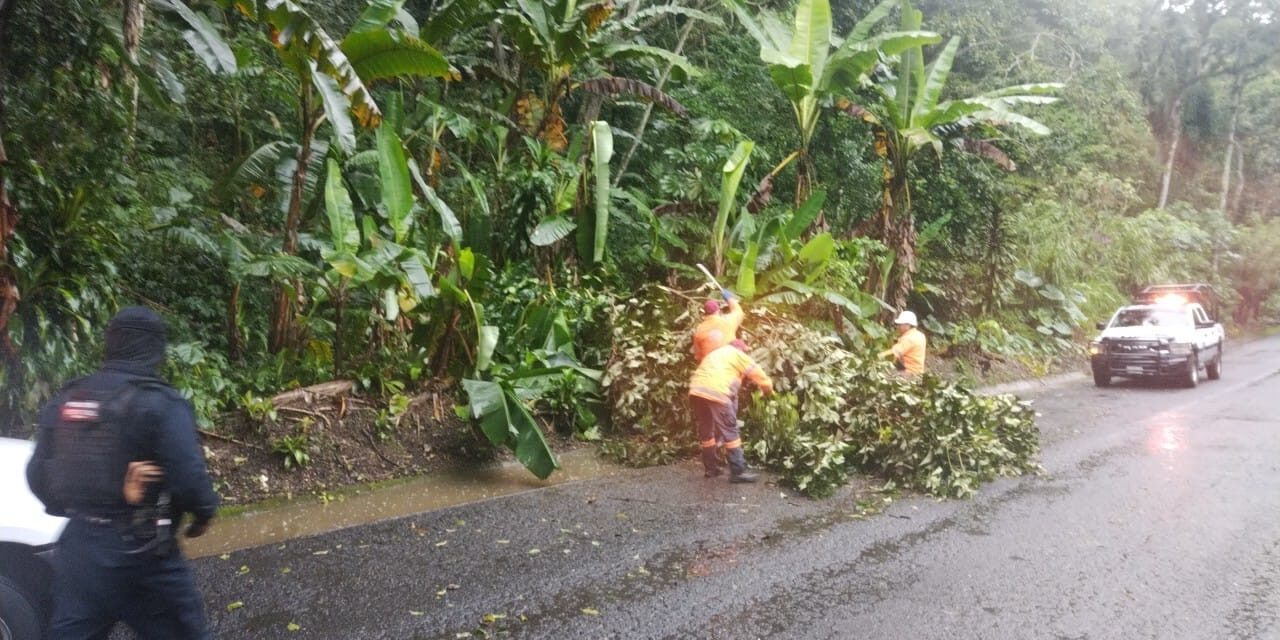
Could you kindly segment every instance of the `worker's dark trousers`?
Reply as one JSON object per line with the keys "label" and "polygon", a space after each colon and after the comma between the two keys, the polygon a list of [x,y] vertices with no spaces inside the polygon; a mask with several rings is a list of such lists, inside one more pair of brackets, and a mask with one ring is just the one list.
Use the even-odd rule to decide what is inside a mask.
{"label": "worker's dark trousers", "polygon": [[53,640],[105,640],[117,621],[125,622],[141,639],[209,639],[202,599],[196,588],[187,562],[176,548],[163,558],[150,551],[130,555],[141,543],[126,540],[110,525],[93,524],[72,518],[58,542],[54,557],[53,613],[49,638]]}
{"label": "worker's dark trousers", "polygon": [[[702,446],[702,459],[705,469],[710,475],[719,472],[719,462],[716,456],[716,443],[740,443],[740,435],[737,423],[736,410],[737,401],[726,404],[719,403],[696,396],[689,396],[698,430],[698,436]],[[739,475],[746,469],[741,446],[726,449],[732,475]]]}

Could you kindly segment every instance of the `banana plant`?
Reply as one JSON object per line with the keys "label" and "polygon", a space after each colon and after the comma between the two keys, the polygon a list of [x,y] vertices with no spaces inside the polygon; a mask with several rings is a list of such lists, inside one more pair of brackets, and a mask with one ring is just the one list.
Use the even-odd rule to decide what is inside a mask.
{"label": "banana plant", "polygon": [[[947,144],[991,160],[1007,170],[1016,169],[1012,160],[997,147],[973,133],[989,134],[998,128],[1011,125],[1038,135],[1046,135],[1051,131],[1040,122],[1015,111],[1018,105],[1045,105],[1057,100],[1053,95],[1063,87],[1060,83],[1039,83],[1010,86],[967,98],[941,100],[959,45],[959,37],[952,37],[928,68],[924,66],[923,43],[917,43],[899,52],[895,73],[874,84],[876,102],[866,107],[856,104],[841,96],[836,105],[845,113],[869,123],[874,133],[874,150],[883,159],[882,206],[870,223],[870,235],[880,240],[895,254],[894,277],[887,280],[890,291],[876,291],[897,309],[905,308],[916,267],[916,231],[911,210],[909,168],[921,150],[929,149],[940,155]],[[901,31],[918,32],[922,23],[922,13],[912,7],[909,0],[902,0]],[[873,273],[868,283],[883,281],[882,274]]]}
{"label": "banana plant", "polygon": [[774,14],[766,11],[757,19],[749,14],[740,0],[722,0],[760,46],[760,58],[767,68],[771,79],[791,104],[799,133],[799,144],[769,175],[775,175],[789,163],[799,162],[795,206],[807,200],[814,186],[816,178],[809,148],[821,117],[823,104],[835,96],[851,92],[880,63],[882,56],[890,56],[941,40],[938,34],[914,28],[876,35],[872,32],[891,12],[899,0],[885,0],[861,19],[847,36],[839,38],[832,31],[830,0],[799,0],[790,29]]}
{"label": "banana plant", "polygon": [[829,268],[838,257],[839,241],[829,232],[817,233],[805,241],[803,235],[817,217],[825,202],[826,192],[820,190],[815,192],[800,207],[758,223],[750,213],[743,213],[732,235],[740,244],[742,250],[732,252],[731,256],[737,260],[736,292],[744,298],[777,304],[800,305],[812,299],[820,299],[857,318],[870,317],[884,305],[873,296],[833,281],[828,275]]}
{"label": "banana plant", "polygon": [[[264,28],[283,65],[298,80],[299,139],[283,229],[282,254],[296,255],[299,240],[298,231],[308,189],[308,171],[316,151],[314,138],[319,128],[327,121],[336,147],[347,155],[355,150],[356,129],[351,116],[361,127],[374,128],[381,122],[382,114],[369,89],[375,81],[400,77],[450,77],[454,72],[441,54],[401,26],[392,28],[391,23],[413,25],[402,9],[405,0],[371,0],[342,40],[336,40],[295,0],[218,0],[224,9],[235,9]],[[269,347],[273,353],[282,350],[291,338],[293,322],[293,297],[288,286],[281,282],[276,288]],[[187,38],[198,55],[213,55],[224,68],[227,62],[218,53],[226,48],[215,43],[218,37],[193,11],[179,12],[200,38]]]}
{"label": "banana plant", "polygon": [[[619,32],[634,24],[618,17],[618,8],[636,0],[600,0],[581,2],[577,0],[516,0],[498,11],[500,22],[518,56],[543,75],[540,95],[525,94],[517,101],[516,109],[525,131],[544,141],[557,151],[563,152],[569,146],[560,104],[574,90],[605,97],[628,95],[650,101],[683,116],[687,111],[678,101],[655,87],[640,80],[600,75],[598,70],[612,67],[612,63],[628,59],[643,59],[671,63],[682,75],[693,76],[698,73],[685,58],[665,49],[634,42],[634,38],[620,37]],[[695,11],[688,19],[699,20],[712,17]],[[576,79],[584,70],[597,70],[591,77]]]}

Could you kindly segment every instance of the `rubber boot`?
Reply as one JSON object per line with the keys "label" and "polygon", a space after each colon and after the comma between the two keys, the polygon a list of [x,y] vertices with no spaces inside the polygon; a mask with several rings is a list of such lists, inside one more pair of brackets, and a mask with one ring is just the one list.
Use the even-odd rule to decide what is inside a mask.
{"label": "rubber boot", "polygon": [[706,447],[701,449],[701,457],[704,468],[704,477],[710,478],[719,476],[723,473],[717,452],[717,447]]}
{"label": "rubber boot", "polygon": [[744,454],[741,447],[736,447],[727,450],[727,454],[730,470],[729,482],[734,483],[752,483],[758,481],[758,476],[747,471]]}

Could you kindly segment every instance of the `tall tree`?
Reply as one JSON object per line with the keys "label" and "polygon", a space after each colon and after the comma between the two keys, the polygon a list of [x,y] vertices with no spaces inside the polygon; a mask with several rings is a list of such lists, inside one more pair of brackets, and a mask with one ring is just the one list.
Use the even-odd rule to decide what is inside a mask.
{"label": "tall tree", "polygon": [[[835,95],[850,95],[881,60],[881,55],[894,56],[941,40],[937,34],[919,29],[919,24],[899,31],[872,36],[872,32],[891,12],[900,0],[885,0],[860,20],[846,37],[840,38],[833,35],[831,7],[828,0],[799,0],[790,30],[776,16],[766,11],[758,20],[750,15],[737,0],[724,0],[761,48],[760,57],[767,67],[773,83],[791,103],[799,135],[799,145],[769,175],[774,175],[791,162],[797,162],[798,174],[795,201],[796,207],[808,199],[816,180],[815,171],[809,150],[821,116],[823,103]],[[819,215],[818,226],[824,226],[824,218]]]}
{"label": "tall tree", "polygon": [[[875,266],[867,282],[874,287],[885,281],[888,290],[874,292],[899,309],[905,308],[917,268],[915,251],[917,236],[911,205],[910,174],[912,163],[927,148],[940,155],[947,144],[992,160],[1011,171],[1015,166],[1006,154],[980,134],[993,133],[996,128],[1011,125],[1042,135],[1050,132],[1046,126],[1013,110],[1020,105],[1043,105],[1057,100],[1049,94],[1060,90],[1061,84],[1047,83],[1016,85],[961,99],[941,100],[959,45],[959,38],[953,37],[926,70],[922,45],[917,45],[900,52],[895,73],[875,85],[877,101],[868,108],[844,100],[840,103],[845,112],[870,124],[875,135],[874,148],[884,163],[880,209],[866,225],[868,234],[882,241],[896,255],[891,278],[884,279]],[[920,29],[923,17],[907,0],[902,1],[901,32],[914,32]]]}

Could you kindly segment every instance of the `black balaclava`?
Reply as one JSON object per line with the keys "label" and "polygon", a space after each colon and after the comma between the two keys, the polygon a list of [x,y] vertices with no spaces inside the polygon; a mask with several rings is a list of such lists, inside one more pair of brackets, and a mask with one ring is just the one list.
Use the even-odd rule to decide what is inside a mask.
{"label": "black balaclava", "polygon": [[167,337],[166,325],[159,315],[146,307],[134,306],[123,309],[111,319],[105,334],[105,368],[141,375],[155,376],[159,367],[164,362]]}

